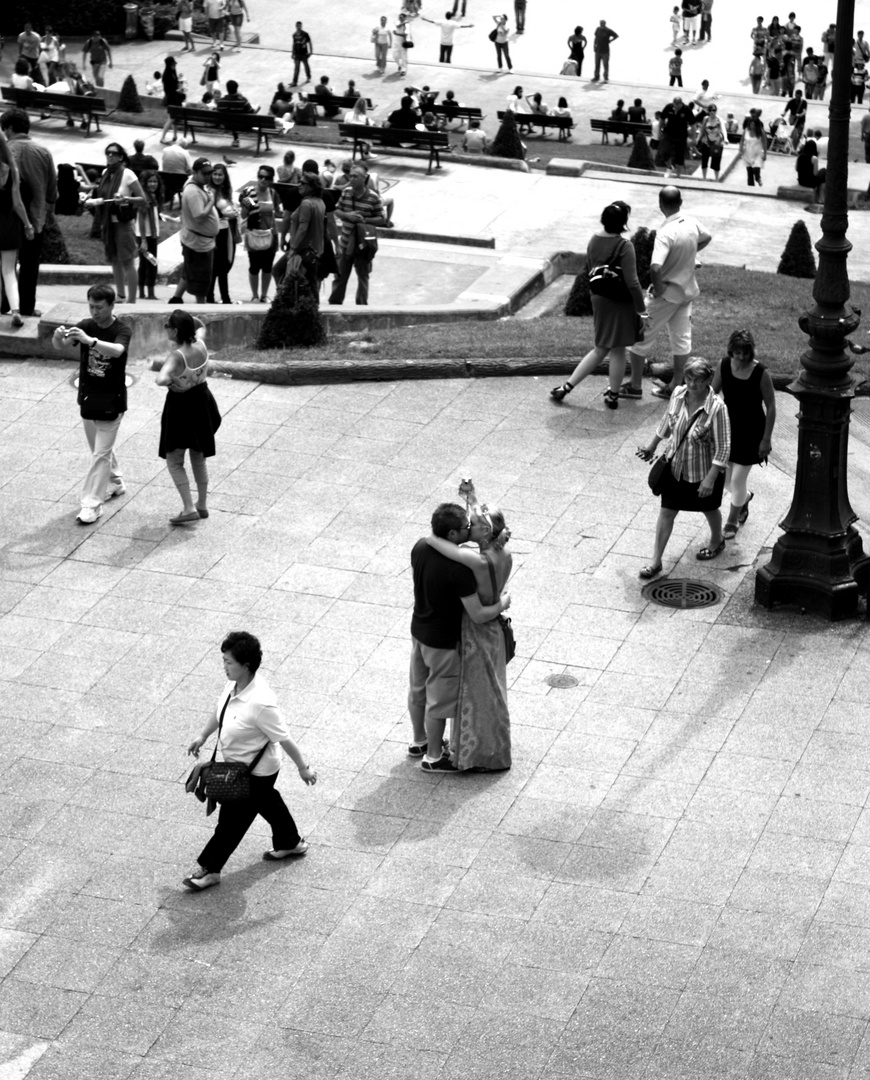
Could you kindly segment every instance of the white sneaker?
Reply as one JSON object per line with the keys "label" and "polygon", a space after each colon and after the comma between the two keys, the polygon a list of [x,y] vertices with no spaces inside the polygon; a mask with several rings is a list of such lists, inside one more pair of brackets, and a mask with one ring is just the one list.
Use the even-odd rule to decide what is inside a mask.
{"label": "white sneaker", "polygon": [[86,525],[95,523],[102,514],[102,506],[95,507],[83,507],[80,511],[76,519],[78,523]]}
{"label": "white sneaker", "polygon": [[213,873],[202,867],[198,866],[196,871],[183,880],[183,884],[188,888],[194,891],[201,891],[216,885],[220,883],[221,875],[219,872]]}
{"label": "white sneaker", "polygon": [[107,489],[105,497],[108,500],[117,497],[123,496],[126,492],[126,487],[124,483],[119,481],[117,482],[111,483]]}

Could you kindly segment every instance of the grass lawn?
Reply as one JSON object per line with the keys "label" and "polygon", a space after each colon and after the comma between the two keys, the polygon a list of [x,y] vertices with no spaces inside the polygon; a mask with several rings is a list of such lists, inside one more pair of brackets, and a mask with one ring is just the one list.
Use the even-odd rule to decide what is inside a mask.
{"label": "grass lawn", "polygon": [[[93,265],[100,266],[106,264],[104,248],[101,240],[91,238],[90,233],[93,222],[93,216],[86,211],[80,216],[61,215],[56,218],[57,222],[64,237],[70,257],[70,263],[74,265]],[[161,240],[175,232],[179,226],[175,223],[163,221],[161,225]]]}
{"label": "grass lawn", "polygon": [[[459,324],[434,324],[386,330],[372,334],[333,334],[326,345],[308,349],[253,352],[248,348],[223,349],[218,358],[223,361],[285,362],[359,360],[364,354],[387,360],[439,358],[565,358],[566,371],[592,346],[592,318],[570,318],[558,313],[533,320],[466,321]],[[775,374],[791,374],[800,371],[799,358],[809,341],[796,324],[798,316],[812,305],[812,281],[707,264],[698,274],[702,292],[694,312],[693,353],[714,360],[724,355],[727,338],[734,329],[748,326],[755,335],[759,359]],[[859,310],[870,307],[870,284],[853,285],[851,301]],[[363,353],[351,343],[362,340],[374,342],[378,349]],[[667,360],[667,340],[661,340],[655,360]],[[854,373],[867,375],[870,363],[856,360]],[[856,343],[865,343],[862,329],[855,336]]]}

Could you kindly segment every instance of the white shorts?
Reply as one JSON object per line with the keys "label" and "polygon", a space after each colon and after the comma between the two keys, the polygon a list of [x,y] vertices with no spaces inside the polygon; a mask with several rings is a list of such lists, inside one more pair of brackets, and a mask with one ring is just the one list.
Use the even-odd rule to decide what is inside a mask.
{"label": "white shorts", "polygon": [[185,18],[179,18],[178,25],[179,30],[183,33],[192,33],[192,16]]}
{"label": "white shorts", "polygon": [[659,332],[666,327],[669,337],[671,353],[676,356],[687,355],[691,353],[691,324],[692,302],[673,303],[663,298],[653,298],[647,309],[649,317],[645,324],[645,333],[644,340],[631,346],[631,352],[637,355],[648,357],[652,351]]}
{"label": "white shorts", "polygon": [[687,17],[683,18],[683,23],[684,33],[693,32],[697,33],[700,29],[701,18],[698,14],[697,16]]}

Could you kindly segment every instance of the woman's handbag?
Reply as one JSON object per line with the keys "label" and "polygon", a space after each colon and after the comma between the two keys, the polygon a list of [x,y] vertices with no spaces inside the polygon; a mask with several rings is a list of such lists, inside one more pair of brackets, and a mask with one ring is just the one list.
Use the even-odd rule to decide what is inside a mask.
{"label": "woman's handbag", "polygon": [[402,47],[407,50],[414,47],[414,42],[410,40],[406,37],[402,42]]}
{"label": "woman's handbag", "polygon": [[249,765],[236,762],[216,761],[216,755],[220,740],[223,720],[230,697],[229,693],[220,714],[217,737],[211,760],[202,770],[205,774],[205,792],[208,798],[220,803],[243,800],[250,797],[250,776],[270,743],[266,742]]}
{"label": "woman's handbag", "polygon": [[130,203],[113,203],[111,209],[112,216],[120,223],[126,223],[134,220],[137,216],[138,211],[136,206]]}
{"label": "woman's handbag", "polygon": [[670,464],[671,458],[676,455],[689,433],[692,427],[700,414],[700,409],[692,419],[679,443],[670,458],[662,455],[654,459],[648,475],[648,483],[653,495],[660,496],[667,486],[672,476]]}
{"label": "woman's handbag", "polygon": [[[504,639],[506,664],[510,662],[514,657],[516,653],[516,642],[510,618],[500,614],[495,618],[501,629]],[[493,593],[494,597],[498,598],[498,593],[494,567],[492,562],[488,557],[486,560],[488,565]]]}
{"label": "woman's handbag", "polygon": [[623,277],[622,271],[617,253],[621,250],[618,244],[612,253],[611,260],[606,263],[591,267],[589,271],[589,289],[592,294],[616,302],[626,302],[631,299]]}
{"label": "woman's handbag", "polygon": [[493,29],[488,35],[490,42],[496,42],[498,34],[498,29]]}
{"label": "woman's handbag", "polygon": [[249,251],[255,251],[268,250],[272,245],[274,238],[274,232],[270,229],[248,229],[245,234],[246,238],[246,246]]}

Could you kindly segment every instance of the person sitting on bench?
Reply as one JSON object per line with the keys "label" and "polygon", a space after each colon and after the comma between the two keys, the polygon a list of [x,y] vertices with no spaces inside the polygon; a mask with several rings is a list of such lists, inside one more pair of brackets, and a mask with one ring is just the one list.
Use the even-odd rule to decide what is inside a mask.
{"label": "person sitting on bench", "polygon": [[807,139],[798,154],[796,160],[796,170],[798,182],[801,186],[814,189],[814,202],[818,204],[824,202],[824,188],[826,177],[826,169],[819,167],[819,161],[817,145],[813,139]]}
{"label": "person sitting on bench", "polygon": [[314,89],[314,93],[317,99],[317,105],[323,108],[326,118],[333,118],[339,114],[341,108],[332,103],[333,94],[329,86],[329,76],[322,76],[319,83]]}
{"label": "person sitting on bench", "polygon": [[[259,111],[259,107],[255,108],[250,103],[247,98],[240,94],[238,84],[235,80],[227,80],[226,85],[226,92],[217,103],[217,113],[253,114]],[[237,148],[239,144],[238,134],[234,132],[232,146]]]}

